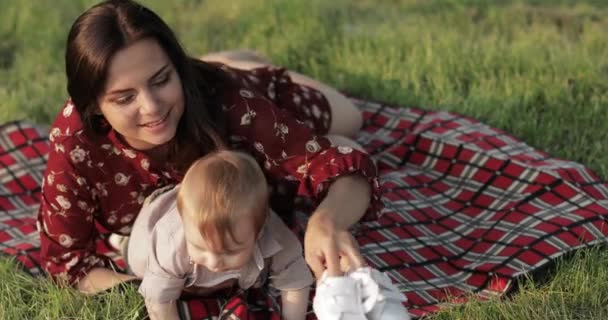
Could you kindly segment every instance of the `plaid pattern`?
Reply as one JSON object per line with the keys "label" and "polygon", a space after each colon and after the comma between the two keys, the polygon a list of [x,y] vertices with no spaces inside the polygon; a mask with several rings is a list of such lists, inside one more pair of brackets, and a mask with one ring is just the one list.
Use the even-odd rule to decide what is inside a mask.
{"label": "plaid pattern", "polygon": [[[608,233],[604,220],[608,218],[608,187],[600,178],[581,164],[553,158],[502,132],[477,121],[454,113],[426,111],[352,99],[363,111],[366,122],[357,139],[373,156],[379,166],[385,207],[380,220],[359,225],[354,229],[363,254],[370,264],[387,273],[408,297],[407,307],[414,316],[425,315],[448,303],[462,303],[472,291],[482,298],[505,293],[519,276],[538,269],[562,255],[578,248],[604,242]],[[22,122],[13,122],[0,126],[0,248],[4,253],[16,257],[34,276],[41,273],[38,264],[38,237],[35,226],[37,199],[48,146],[45,136],[39,129]],[[196,300],[182,303],[180,310],[188,312],[188,319],[204,319],[223,310],[237,310],[226,319],[252,319],[256,304],[264,309],[279,310],[270,294],[256,299],[237,296],[222,302]]]}

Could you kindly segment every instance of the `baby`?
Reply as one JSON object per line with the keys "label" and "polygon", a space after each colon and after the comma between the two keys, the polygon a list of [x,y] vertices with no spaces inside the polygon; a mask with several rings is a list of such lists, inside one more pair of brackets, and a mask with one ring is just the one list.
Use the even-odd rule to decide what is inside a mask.
{"label": "baby", "polygon": [[204,296],[221,289],[234,288],[246,289],[255,286],[261,285],[267,275],[271,286],[281,291],[282,305],[282,319],[304,319],[313,277],[303,257],[301,244],[292,232],[268,206],[268,187],[263,173],[253,158],[244,153],[224,150],[208,155],[196,161],[188,170],[181,184],[157,196],[144,205],[136,221],[128,244],[127,263],[132,272],[142,280],[139,291],[143,295],[151,319],[178,319],[176,302],[183,294]]}

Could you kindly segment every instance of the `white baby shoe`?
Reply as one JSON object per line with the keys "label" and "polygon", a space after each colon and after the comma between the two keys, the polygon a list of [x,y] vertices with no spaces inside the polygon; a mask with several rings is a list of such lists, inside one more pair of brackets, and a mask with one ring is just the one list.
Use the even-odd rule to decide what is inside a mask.
{"label": "white baby shoe", "polygon": [[325,272],[317,283],[316,292],[313,301],[313,310],[319,320],[411,320],[409,314],[401,302],[407,301],[406,297],[400,292],[387,275],[375,269],[368,267],[362,267],[350,272],[346,276],[329,277]]}
{"label": "white baby shoe", "polygon": [[360,291],[363,308],[368,320],[411,320],[409,314],[403,304],[407,299],[397,288],[392,282],[390,278],[385,274],[376,269],[368,267],[361,267],[349,273],[348,277],[355,279],[360,287]]}
{"label": "white baby shoe", "polygon": [[361,293],[361,284],[356,280],[347,276],[332,277],[328,277],[326,271],[317,283],[315,294],[313,301],[313,309],[316,315],[319,320],[367,320],[363,309]]}

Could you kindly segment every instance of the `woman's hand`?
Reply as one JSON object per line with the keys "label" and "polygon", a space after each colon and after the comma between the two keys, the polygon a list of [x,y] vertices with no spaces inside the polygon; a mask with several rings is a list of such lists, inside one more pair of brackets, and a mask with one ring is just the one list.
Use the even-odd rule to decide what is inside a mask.
{"label": "woman's hand", "polygon": [[318,280],[327,268],[329,276],[340,276],[350,268],[356,268],[364,265],[364,261],[360,253],[358,244],[348,229],[361,218],[367,209],[371,198],[371,186],[363,177],[356,175],[349,175],[338,178],[331,184],[327,194],[309,220],[304,239],[304,248],[305,258]]}
{"label": "woman's hand", "polygon": [[326,268],[329,276],[340,276],[349,269],[361,267],[364,263],[363,259],[359,251],[359,246],[349,231],[338,228],[332,220],[321,215],[316,215],[310,218],[304,238],[305,258],[311,268],[317,279],[321,277]]}

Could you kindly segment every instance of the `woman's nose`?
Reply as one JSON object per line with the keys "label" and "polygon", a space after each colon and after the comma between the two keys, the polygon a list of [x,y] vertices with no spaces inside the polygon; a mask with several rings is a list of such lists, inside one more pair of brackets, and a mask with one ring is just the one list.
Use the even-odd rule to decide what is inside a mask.
{"label": "woman's nose", "polygon": [[140,112],[145,115],[156,115],[160,113],[161,109],[161,104],[158,98],[151,92],[147,91],[140,94],[141,101],[140,99]]}

